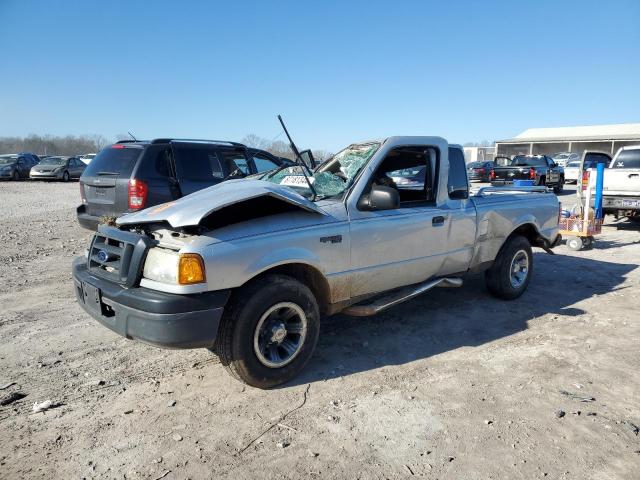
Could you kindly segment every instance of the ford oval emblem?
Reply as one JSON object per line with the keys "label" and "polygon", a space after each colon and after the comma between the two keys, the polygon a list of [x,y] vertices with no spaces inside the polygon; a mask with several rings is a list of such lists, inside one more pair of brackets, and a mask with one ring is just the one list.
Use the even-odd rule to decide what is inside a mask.
{"label": "ford oval emblem", "polygon": [[104,262],[103,263],[108,261],[110,257],[108,252],[104,250],[100,250],[97,254],[97,257],[100,262]]}

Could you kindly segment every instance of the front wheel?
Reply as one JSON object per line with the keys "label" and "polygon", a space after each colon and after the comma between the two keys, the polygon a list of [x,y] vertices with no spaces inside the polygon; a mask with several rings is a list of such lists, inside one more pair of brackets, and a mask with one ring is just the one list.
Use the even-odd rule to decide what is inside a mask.
{"label": "front wheel", "polygon": [[501,248],[492,267],[485,272],[485,279],[488,291],[494,296],[507,300],[512,300],[521,296],[528,286],[533,270],[533,260],[531,246],[528,240],[524,236],[516,235],[509,238]]}
{"label": "front wheel", "polygon": [[68,182],[70,180],[70,176],[68,171],[65,171],[62,178],[64,182]]}
{"label": "front wheel", "polygon": [[232,376],[252,386],[260,388],[269,388],[289,381],[301,371],[313,354],[319,335],[320,315],[316,299],[308,287],[295,279],[284,275],[267,275],[238,290],[234,295],[220,325],[218,339],[215,349],[222,363]]}

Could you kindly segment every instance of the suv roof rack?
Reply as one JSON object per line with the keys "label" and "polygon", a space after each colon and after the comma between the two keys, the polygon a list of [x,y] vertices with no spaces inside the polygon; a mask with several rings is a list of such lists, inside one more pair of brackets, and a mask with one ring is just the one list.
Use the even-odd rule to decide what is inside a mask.
{"label": "suv roof rack", "polygon": [[209,143],[225,145],[238,147],[247,148],[246,145],[237,142],[227,141],[214,140],[204,139],[194,139],[172,138],[158,138],[151,141],[151,144],[165,143],[174,142],[188,142]]}
{"label": "suv roof rack", "polygon": [[124,139],[123,140],[119,140],[116,142],[115,142],[116,144],[131,143],[148,143],[148,141],[142,140]]}

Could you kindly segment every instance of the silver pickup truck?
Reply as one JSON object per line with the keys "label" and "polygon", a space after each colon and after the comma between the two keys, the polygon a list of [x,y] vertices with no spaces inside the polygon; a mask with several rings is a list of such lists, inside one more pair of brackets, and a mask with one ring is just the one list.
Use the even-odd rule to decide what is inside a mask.
{"label": "silver pickup truck", "polygon": [[559,201],[546,187],[501,188],[492,186],[470,194],[462,149],[439,137],[391,137],[383,140],[352,144],[312,172],[305,173],[301,167],[280,168],[255,179],[231,180],[177,200],[118,218],[116,226],[100,226],[85,256],[74,260],[73,275],[78,303],[102,324],[125,337],[171,348],[207,347],[216,353],[232,375],[250,385],[262,388],[272,387],[293,378],[311,358],[318,338],[321,317],[339,312],[351,315],[372,315],[435,287],[458,287],[464,274],[485,271],[488,292],[502,299],[517,299],[526,289],[533,271],[532,245],[550,251],[558,242]]}

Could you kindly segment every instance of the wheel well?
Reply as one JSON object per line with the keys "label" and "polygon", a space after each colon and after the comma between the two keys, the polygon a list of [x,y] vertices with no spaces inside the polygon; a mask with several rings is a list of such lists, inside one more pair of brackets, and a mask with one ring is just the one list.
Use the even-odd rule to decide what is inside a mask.
{"label": "wheel well", "polygon": [[519,235],[525,237],[529,242],[533,246],[540,246],[541,241],[541,237],[536,228],[533,224],[527,223],[529,224],[524,224],[515,229],[509,236],[509,238],[515,235]]}
{"label": "wheel well", "polygon": [[330,287],[324,275],[317,269],[307,264],[299,263],[294,263],[277,266],[263,272],[251,280],[270,274],[280,274],[289,276],[305,284],[313,293],[318,303],[321,314],[325,314],[330,301]]}

